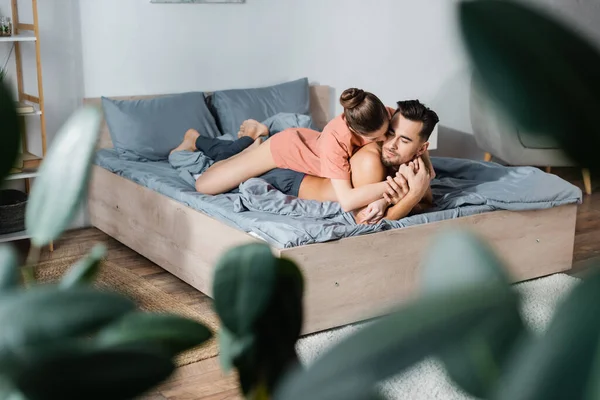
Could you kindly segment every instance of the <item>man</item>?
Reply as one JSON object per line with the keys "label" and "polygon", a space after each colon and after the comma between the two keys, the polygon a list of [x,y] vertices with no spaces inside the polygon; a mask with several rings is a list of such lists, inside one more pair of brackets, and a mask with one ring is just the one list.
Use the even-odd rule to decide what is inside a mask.
{"label": "man", "polygon": [[[435,126],[439,121],[437,114],[416,100],[398,102],[396,111],[391,119],[389,131],[383,143],[371,143],[362,147],[351,158],[352,182],[355,187],[388,180],[388,191],[381,200],[354,212],[356,223],[374,223],[383,218],[396,220],[428,207],[433,202],[429,185],[433,172],[427,152],[430,136]],[[238,134],[239,139],[233,142],[202,137],[194,130],[188,131],[181,145],[174,150],[202,151],[217,162],[234,156],[249,147],[260,143],[261,138],[269,134],[268,127],[254,120],[248,120],[243,123]],[[275,169],[259,176],[277,189],[286,194],[304,199],[323,201],[337,201],[330,179],[313,176],[285,169]],[[401,186],[395,183],[391,176],[400,176]]]}
{"label": "man", "polygon": [[[433,201],[430,185],[435,173],[428,156],[429,138],[439,119],[436,113],[425,106],[417,100],[398,101],[396,111],[392,117],[388,135],[383,144],[371,143],[361,148],[351,159],[353,185],[360,186],[387,180],[389,188],[389,192],[385,194],[384,208],[380,214],[374,214],[368,206],[354,214],[357,223],[376,222],[380,219],[372,216],[393,220],[397,220],[413,213],[420,212],[430,207]],[[404,178],[402,187],[398,186],[391,177],[395,175]]]}

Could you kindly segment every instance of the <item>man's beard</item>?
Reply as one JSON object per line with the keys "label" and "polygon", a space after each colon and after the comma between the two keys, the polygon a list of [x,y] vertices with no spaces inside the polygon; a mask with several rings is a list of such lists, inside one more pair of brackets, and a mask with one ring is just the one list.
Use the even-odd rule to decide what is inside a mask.
{"label": "man's beard", "polygon": [[381,159],[381,162],[385,167],[390,168],[397,170],[399,169],[400,165],[401,165],[410,161],[412,160],[405,161],[407,162],[402,162],[400,161],[395,163],[390,160],[385,158],[383,151],[382,151],[380,159]]}
{"label": "man's beard", "polygon": [[393,168],[398,167],[391,162],[391,161],[386,159],[382,153],[381,157],[381,161],[384,166],[388,168]]}

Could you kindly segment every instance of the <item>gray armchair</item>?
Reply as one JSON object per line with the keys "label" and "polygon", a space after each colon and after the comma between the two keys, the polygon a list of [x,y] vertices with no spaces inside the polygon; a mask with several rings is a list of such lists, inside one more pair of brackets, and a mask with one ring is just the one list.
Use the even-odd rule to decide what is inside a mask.
{"label": "gray armchair", "polygon": [[[545,136],[538,136],[524,130],[515,125],[494,105],[472,80],[471,87],[470,112],[471,122],[475,139],[479,148],[486,152],[485,161],[491,161],[492,157],[496,157],[510,165],[519,166],[544,166],[549,173],[551,167],[569,167],[574,165],[564,154],[553,141]],[[591,194],[592,190],[589,169],[582,169],[585,193]]]}

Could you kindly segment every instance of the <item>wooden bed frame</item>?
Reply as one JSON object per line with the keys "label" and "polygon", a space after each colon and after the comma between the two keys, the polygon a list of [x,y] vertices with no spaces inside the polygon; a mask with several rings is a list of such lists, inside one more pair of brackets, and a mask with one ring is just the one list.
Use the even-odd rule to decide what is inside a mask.
{"label": "wooden bed frame", "polygon": [[[568,270],[572,264],[577,206],[573,204],[542,210],[517,212],[497,211],[327,242],[284,249],[272,248],[275,255],[289,258],[297,262],[305,277],[305,319],[302,333],[306,334],[352,323],[384,314],[389,308],[413,298],[418,289],[420,264],[423,254],[430,245],[430,238],[443,228],[467,226],[487,240],[504,260],[513,283]],[[93,166],[88,202],[91,224],[152,261],[205,294],[211,296],[212,274],[215,263],[222,253],[233,246],[259,240],[254,237],[161,194],[115,174],[98,166]],[[322,127],[330,119],[332,106],[329,86],[311,86],[311,111],[317,125]],[[113,147],[105,124],[99,142],[99,147]],[[135,96],[131,97],[114,97],[118,99],[137,99],[157,96]],[[100,104],[100,99],[84,99],[86,104]]]}

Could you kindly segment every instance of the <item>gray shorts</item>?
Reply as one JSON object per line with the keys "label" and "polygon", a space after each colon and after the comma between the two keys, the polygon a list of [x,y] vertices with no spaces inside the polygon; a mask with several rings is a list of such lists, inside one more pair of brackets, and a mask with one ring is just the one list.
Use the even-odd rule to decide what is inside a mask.
{"label": "gray shorts", "polygon": [[265,180],[271,185],[280,191],[287,195],[298,197],[298,195],[301,183],[306,174],[287,169],[276,168],[258,177]]}

